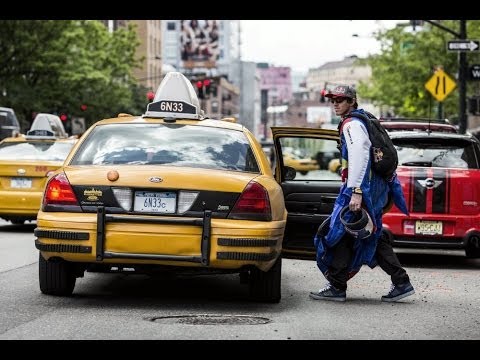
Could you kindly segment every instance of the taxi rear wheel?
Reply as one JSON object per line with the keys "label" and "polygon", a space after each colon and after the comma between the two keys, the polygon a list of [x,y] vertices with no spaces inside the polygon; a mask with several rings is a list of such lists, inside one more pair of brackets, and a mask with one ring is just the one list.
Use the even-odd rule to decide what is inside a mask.
{"label": "taxi rear wheel", "polygon": [[65,296],[71,295],[75,286],[76,280],[76,276],[74,270],[73,265],[61,259],[55,259],[45,260],[41,254],[39,256],[39,283],[41,292],[48,295]]}
{"label": "taxi rear wheel", "polygon": [[282,259],[280,256],[274,264],[271,269],[265,272],[255,268],[250,271],[249,283],[250,287],[250,296],[253,300],[272,303],[276,303],[280,302],[281,296],[281,275]]}

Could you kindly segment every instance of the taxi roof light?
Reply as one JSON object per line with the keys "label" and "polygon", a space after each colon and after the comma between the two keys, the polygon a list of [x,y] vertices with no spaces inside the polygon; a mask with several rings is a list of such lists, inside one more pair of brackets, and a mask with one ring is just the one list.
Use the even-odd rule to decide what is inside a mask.
{"label": "taxi roof light", "polygon": [[79,205],[75,194],[65,174],[63,172],[53,177],[48,181],[45,191],[43,205]]}
{"label": "taxi roof light", "polygon": [[33,121],[30,129],[26,135],[26,139],[48,139],[67,138],[67,134],[60,118],[56,115],[45,113],[38,113]]}
{"label": "taxi roof light", "polygon": [[271,209],[270,202],[267,190],[263,186],[256,182],[250,181],[240,196],[229,215],[229,218],[238,219],[246,219],[271,221]]}
{"label": "taxi roof light", "polygon": [[202,119],[205,113],[200,108],[200,104],[198,98],[191,82],[180,72],[168,72],[165,76],[158,88],[152,103],[148,104],[146,113],[142,116],[147,117],[152,117],[163,118],[167,117],[193,119]]}

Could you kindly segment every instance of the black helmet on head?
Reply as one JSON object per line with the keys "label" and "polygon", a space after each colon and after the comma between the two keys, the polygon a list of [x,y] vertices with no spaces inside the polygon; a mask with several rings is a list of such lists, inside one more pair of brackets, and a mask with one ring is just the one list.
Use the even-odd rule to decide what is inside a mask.
{"label": "black helmet on head", "polygon": [[[345,230],[354,237],[358,239],[363,239],[368,237],[373,234],[374,227],[373,222],[370,216],[366,210],[362,208],[360,211],[352,212],[350,211],[348,206],[345,206],[340,213],[340,220],[345,227]],[[346,215],[349,211],[353,216],[350,221],[345,220]]]}

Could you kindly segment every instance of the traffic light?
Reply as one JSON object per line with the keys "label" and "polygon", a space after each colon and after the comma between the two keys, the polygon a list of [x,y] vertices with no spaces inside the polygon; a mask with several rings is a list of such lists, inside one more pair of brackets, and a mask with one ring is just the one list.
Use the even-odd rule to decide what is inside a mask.
{"label": "traffic light", "polygon": [[208,97],[210,95],[211,89],[211,85],[212,83],[210,79],[205,79],[204,81],[203,79],[203,84],[205,92],[205,95]]}
{"label": "traffic light", "polygon": [[63,113],[62,112],[59,116],[61,121],[64,122],[65,122],[69,119],[68,118],[67,114]]}
{"label": "traffic light", "polygon": [[480,101],[480,97],[478,96],[473,96],[467,99],[468,105],[468,110],[470,114],[474,115],[478,115],[480,111],[480,107],[479,105]]}
{"label": "traffic light", "polygon": [[326,99],[325,98],[326,93],[326,89],[322,89],[324,90],[321,90],[320,95],[320,101],[321,103],[325,103]]}
{"label": "traffic light", "polygon": [[86,111],[88,107],[87,106],[86,104],[81,104],[80,107],[81,112],[82,111]]}
{"label": "traffic light", "polygon": [[150,103],[154,100],[155,94],[154,92],[150,91],[148,91],[146,95],[148,102]]}
{"label": "traffic light", "polygon": [[205,97],[204,86],[204,82],[201,80],[197,80],[195,84],[197,89],[198,98],[200,99],[204,99]]}

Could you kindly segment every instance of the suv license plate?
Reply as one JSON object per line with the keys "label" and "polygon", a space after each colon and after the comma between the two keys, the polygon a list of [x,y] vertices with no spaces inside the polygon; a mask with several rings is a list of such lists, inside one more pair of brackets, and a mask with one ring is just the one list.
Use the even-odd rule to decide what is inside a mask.
{"label": "suv license plate", "polygon": [[442,235],[443,231],[443,223],[440,221],[423,221],[417,220],[415,224],[415,232],[416,234],[427,235]]}

